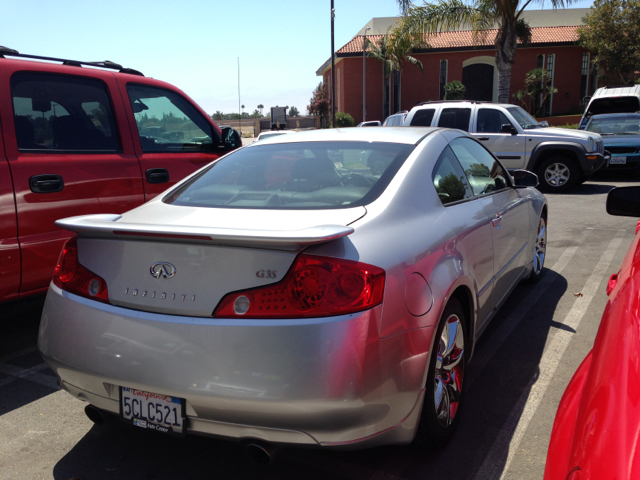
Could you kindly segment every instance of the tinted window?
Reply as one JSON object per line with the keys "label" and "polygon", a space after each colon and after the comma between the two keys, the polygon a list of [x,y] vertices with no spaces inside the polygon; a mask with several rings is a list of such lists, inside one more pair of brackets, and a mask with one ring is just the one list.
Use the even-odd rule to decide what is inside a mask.
{"label": "tinted window", "polygon": [[119,140],[112,107],[106,85],[99,80],[70,76],[29,73],[17,73],[12,76],[11,87],[17,143],[19,150],[36,150],[54,153],[60,151],[105,152],[115,152],[119,150]]}
{"label": "tinted window", "polygon": [[506,188],[509,184],[506,178],[506,173],[503,168],[499,163],[492,155],[474,140],[467,138],[458,138],[451,142],[450,146],[463,168],[475,195],[485,195]]}
{"label": "tinted window", "polygon": [[443,152],[437,162],[433,172],[432,179],[437,192],[442,203],[446,204],[462,200],[473,197],[473,193],[464,172],[455,156],[448,146]]}
{"label": "tinted window", "polygon": [[513,125],[501,111],[494,109],[489,109],[483,108],[478,111],[477,122],[477,133],[501,133],[502,125]]}
{"label": "tinted window", "polygon": [[442,110],[438,126],[448,128],[453,128],[468,131],[471,112],[471,109],[467,108],[447,108]]}
{"label": "tinted window", "polygon": [[196,151],[209,151],[216,147],[220,144],[220,139],[207,120],[185,99],[172,91],[143,85],[128,84],[127,89],[134,114],[143,152],[173,152]]}
{"label": "tinted window", "polygon": [[411,126],[430,126],[436,109],[421,109],[416,112],[411,122]]}
{"label": "tinted window", "polygon": [[234,152],[217,162],[164,200],[169,204],[223,208],[310,209],[346,208],[370,203],[381,194],[414,147],[410,145],[387,143],[353,142],[308,142],[310,143],[258,144]]}

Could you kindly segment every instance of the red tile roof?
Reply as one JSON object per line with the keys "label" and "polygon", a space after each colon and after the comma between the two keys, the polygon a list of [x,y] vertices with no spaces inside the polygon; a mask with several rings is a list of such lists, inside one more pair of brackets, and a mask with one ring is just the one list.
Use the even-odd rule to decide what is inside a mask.
{"label": "red tile roof", "polygon": [[[425,39],[432,49],[475,48],[480,47],[493,46],[495,38],[497,34],[497,29],[486,30],[486,35],[478,36],[475,40],[472,31],[457,31],[445,32],[427,37],[425,34]],[[537,27],[531,28],[532,38],[529,45],[552,43],[572,43],[578,40],[577,26],[563,26],[561,27]],[[363,36],[359,35],[354,38],[336,52],[336,56],[343,56],[344,54],[359,53],[363,52]],[[384,35],[368,35],[367,39],[375,44]]]}

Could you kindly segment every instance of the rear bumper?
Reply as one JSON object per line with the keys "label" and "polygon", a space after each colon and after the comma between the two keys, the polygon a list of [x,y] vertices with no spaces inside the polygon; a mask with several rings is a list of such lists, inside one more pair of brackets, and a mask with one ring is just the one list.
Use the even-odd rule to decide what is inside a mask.
{"label": "rear bumper", "polygon": [[64,292],[52,285],[45,304],[38,342],[41,353],[59,378],[62,388],[78,398],[113,413],[119,413],[119,385],[185,398],[189,432],[237,439],[256,438],[275,443],[318,445],[337,448],[359,448],[392,443],[408,443],[413,439],[420,412],[432,327],[415,330],[386,339],[379,339],[379,319],[382,306],[361,313],[336,317],[299,320],[230,320],[166,315],[136,311],[95,302]]}

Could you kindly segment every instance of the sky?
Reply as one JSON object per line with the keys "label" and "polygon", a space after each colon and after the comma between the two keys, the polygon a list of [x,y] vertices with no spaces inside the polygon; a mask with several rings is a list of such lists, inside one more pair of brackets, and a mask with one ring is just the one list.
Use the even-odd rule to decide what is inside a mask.
{"label": "sky", "polygon": [[[240,100],[250,114],[262,103],[266,109],[272,106],[295,106],[304,114],[313,91],[322,78],[315,75],[320,66],[331,57],[331,33],[330,0],[248,0],[238,3],[227,0],[138,1],[134,0],[0,0],[0,45],[15,49],[22,53],[85,61],[109,60],[140,71],[146,76],[169,82],[185,92],[210,114],[218,110],[228,113],[238,112],[238,58],[240,74]],[[336,51],[346,44],[371,18],[399,15],[396,0],[334,0],[336,14],[334,28]],[[570,6],[577,8],[591,7],[593,0],[579,0]],[[533,2],[529,8],[540,9],[542,4]]]}

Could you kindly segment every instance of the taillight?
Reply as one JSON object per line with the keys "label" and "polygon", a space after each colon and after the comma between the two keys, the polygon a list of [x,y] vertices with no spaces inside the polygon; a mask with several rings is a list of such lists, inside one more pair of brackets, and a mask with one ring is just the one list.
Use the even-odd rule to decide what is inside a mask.
{"label": "taillight", "polygon": [[54,271],[53,279],[53,283],[60,288],[71,293],[88,298],[103,302],[108,303],[108,292],[106,282],[99,276],[87,269],[78,262],[77,238],[73,237],[65,243]]}
{"label": "taillight", "polygon": [[291,318],[333,316],[357,312],[371,308],[381,303],[383,298],[385,278],[384,269],[353,261],[307,255],[300,255],[283,280],[275,284],[237,292],[226,295],[215,310],[213,316],[220,318]]}

